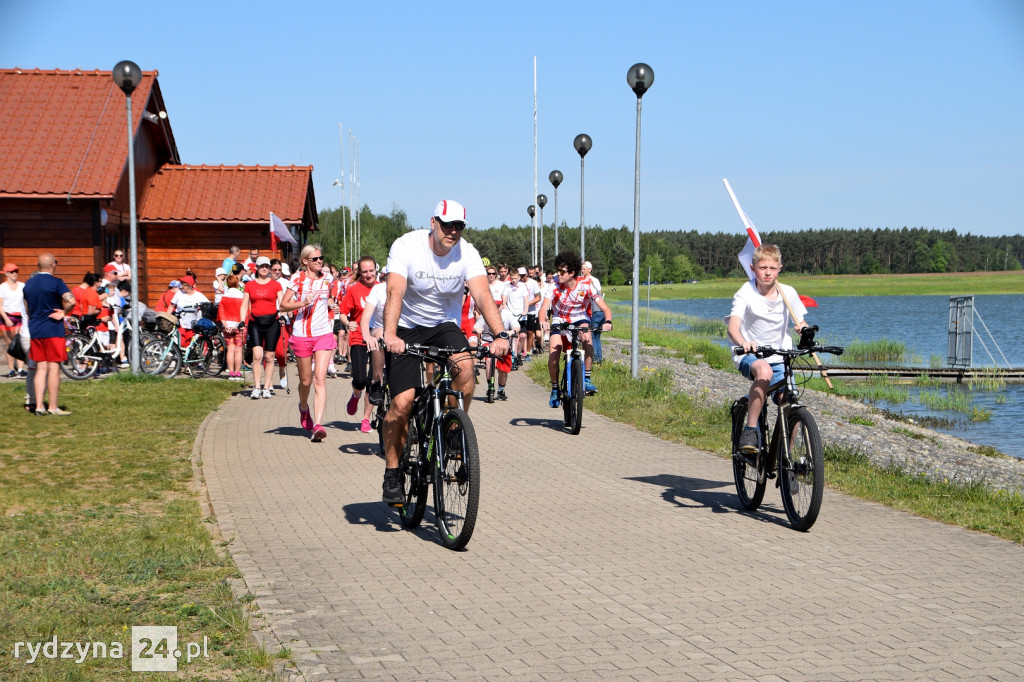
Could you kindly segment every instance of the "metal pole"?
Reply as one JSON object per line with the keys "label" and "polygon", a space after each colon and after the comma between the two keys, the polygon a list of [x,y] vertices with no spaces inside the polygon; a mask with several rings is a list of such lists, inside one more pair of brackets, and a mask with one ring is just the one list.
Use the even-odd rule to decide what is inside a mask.
{"label": "metal pole", "polygon": [[342,123],[339,122],[339,140],[341,167],[340,183],[342,192],[341,209],[341,238],[342,256],[344,260],[345,254],[346,222],[345,211],[345,194],[344,171],[344,131]]}
{"label": "metal pole", "polygon": [[[640,168],[641,116],[641,106],[642,98],[638,97],[637,102],[635,157],[634,207],[633,245],[634,249],[632,293],[631,330],[631,374],[634,379],[639,378],[639,267],[640,249],[639,216]],[[649,303],[648,305],[648,324],[649,322]]]}
{"label": "metal pole", "polygon": [[554,187],[554,229],[555,243],[554,245],[555,249],[554,253],[557,255],[559,251],[558,226],[557,201],[557,190],[558,188],[556,184]]}
{"label": "metal pole", "polygon": [[[537,100],[537,59],[534,55],[533,65],[534,87],[534,186],[533,197],[536,198],[538,194],[538,179],[537,174],[538,162],[537,139],[538,141]],[[532,264],[537,263],[538,245],[538,226],[536,215],[532,219],[533,225]]]}
{"label": "metal pole", "polygon": [[538,220],[539,228],[538,237],[540,261],[534,260],[534,264],[540,263],[543,269],[544,256],[543,253],[543,207],[538,203],[538,212],[539,216]]}
{"label": "metal pole", "polygon": [[[136,194],[135,185],[134,138],[131,94],[126,97],[128,148],[129,204],[130,222],[130,256],[132,303],[130,313],[130,320],[132,328],[130,356],[131,370],[133,374],[137,375],[141,373],[141,339],[139,313],[140,296],[138,279]],[[40,395],[39,402],[43,401]]]}
{"label": "metal pole", "polygon": [[585,261],[585,237],[584,218],[584,157],[581,155],[581,188],[580,192],[581,196],[580,221],[580,253],[581,261]]}

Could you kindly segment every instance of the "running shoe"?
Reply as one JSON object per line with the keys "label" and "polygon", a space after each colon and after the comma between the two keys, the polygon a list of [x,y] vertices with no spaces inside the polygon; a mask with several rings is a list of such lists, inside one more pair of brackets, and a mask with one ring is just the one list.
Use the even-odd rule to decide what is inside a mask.
{"label": "running shoe", "polygon": [[283,376],[280,380],[280,387],[283,389],[287,389],[288,385],[287,380],[287,376]]}
{"label": "running shoe", "polygon": [[255,400],[261,399],[262,394],[262,390],[258,387],[254,387],[250,393],[250,397]]}
{"label": "running shoe", "polygon": [[552,388],[549,400],[549,406],[552,408],[556,408],[560,406],[559,392],[557,388]]}
{"label": "running shoe", "polygon": [[349,415],[354,415],[357,409],[360,395],[353,393],[346,405],[346,410]]}
{"label": "running shoe", "polygon": [[300,424],[305,430],[312,431],[314,425],[309,411],[307,408],[306,410],[302,409],[300,404],[299,410],[300,414]]}
{"label": "running shoe", "polygon": [[385,469],[383,484],[383,490],[382,501],[388,504],[402,504],[404,501],[402,472],[398,467],[391,469]]}
{"label": "running shoe", "polygon": [[20,369],[22,370],[18,370],[18,377],[21,378],[27,378],[28,376],[28,372],[24,369]]}
{"label": "running shoe", "polygon": [[323,440],[326,436],[326,430],[319,424],[313,425],[312,433],[310,438],[311,442],[319,442]]}
{"label": "running shoe", "polygon": [[744,454],[756,454],[758,450],[758,430],[754,429],[744,428],[739,438],[738,447],[739,451]]}
{"label": "running shoe", "polygon": [[274,393],[272,387],[265,387],[262,392],[262,398],[268,399],[273,397]]}
{"label": "running shoe", "polygon": [[586,395],[593,395],[598,392],[596,387],[589,378],[584,378],[584,391]]}
{"label": "running shoe", "polygon": [[38,416],[44,416],[48,415],[48,411],[44,408],[40,409],[41,408],[37,408],[34,413]]}
{"label": "running shoe", "polygon": [[327,375],[329,378],[336,379],[338,376],[335,368],[332,366],[333,367],[329,367],[327,371]]}
{"label": "running shoe", "polygon": [[369,389],[369,402],[373,405],[377,406],[383,404],[383,388],[381,383],[373,382]]}
{"label": "running shoe", "polygon": [[506,401],[508,399],[505,390],[499,389],[497,393],[497,396],[498,400]]}
{"label": "running shoe", "polygon": [[16,370],[12,369],[8,373],[5,378],[14,378],[18,376],[18,372]]}
{"label": "running shoe", "polygon": [[364,433],[368,433],[372,430],[369,418],[364,418],[361,422],[360,431]]}

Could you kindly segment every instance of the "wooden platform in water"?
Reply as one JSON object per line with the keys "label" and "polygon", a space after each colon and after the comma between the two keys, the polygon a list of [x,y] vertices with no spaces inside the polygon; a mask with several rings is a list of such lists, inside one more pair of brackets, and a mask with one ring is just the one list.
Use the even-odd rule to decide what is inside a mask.
{"label": "wooden platform in water", "polygon": [[1024,382],[1024,368],[994,368],[990,367],[966,368],[897,367],[886,367],[868,366],[864,367],[846,366],[831,366],[825,365],[829,377],[847,379],[865,378],[875,375],[886,375],[894,378],[911,380],[923,375],[940,380],[957,382],[996,377],[1008,382]]}

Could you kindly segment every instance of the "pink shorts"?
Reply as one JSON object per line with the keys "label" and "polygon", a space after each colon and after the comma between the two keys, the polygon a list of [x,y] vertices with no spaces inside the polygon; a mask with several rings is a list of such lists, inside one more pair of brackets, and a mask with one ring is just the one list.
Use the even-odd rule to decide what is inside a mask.
{"label": "pink shorts", "polygon": [[294,354],[298,358],[311,357],[315,351],[327,351],[334,350],[337,346],[337,339],[333,333],[326,334],[314,337],[308,337],[290,336],[289,341]]}

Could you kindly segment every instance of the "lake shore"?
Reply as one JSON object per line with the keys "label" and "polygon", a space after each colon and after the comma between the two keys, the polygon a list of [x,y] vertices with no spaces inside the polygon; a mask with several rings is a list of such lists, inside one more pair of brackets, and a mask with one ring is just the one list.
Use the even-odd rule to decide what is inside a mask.
{"label": "lake shore", "polygon": [[[933,480],[968,484],[980,482],[990,488],[1024,493],[1024,460],[1008,457],[989,457],[974,451],[979,444],[904,422],[884,418],[876,408],[844,398],[816,391],[808,391],[801,401],[809,406],[821,432],[824,443],[845,447],[863,454],[879,467],[895,466],[909,473],[924,475]],[[727,404],[749,391],[749,382],[736,371],[714,369],[706,364],[690,364],[671,356],[668,350],[654,346],[641,346],[640,368],[666,369],[672,372],[674,389],[713,405]],[[604,360],[630,366],[629,341],[603,335]]]}

